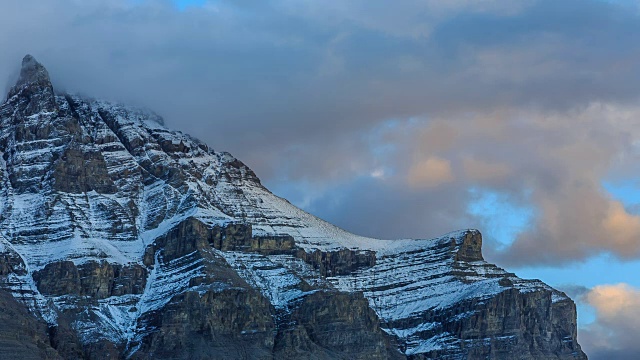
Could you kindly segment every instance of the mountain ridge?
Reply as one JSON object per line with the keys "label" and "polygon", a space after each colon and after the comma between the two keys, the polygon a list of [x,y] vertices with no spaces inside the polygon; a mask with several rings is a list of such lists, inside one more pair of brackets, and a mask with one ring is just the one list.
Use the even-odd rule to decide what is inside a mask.
{"label": "mountain ridge", "polygon": [[192,137],[165,128],[160,117],[149,112],[67,94],[55,94],[46,69],[31,56],[25,56],[20,78],[0,108],[0,211],[0,286],[48,324],[50,345],[63,358],[356,358],[505,358],[518,351],[522,359],[586,359],[576,340],[575,305],[566,295],[536,280],[523,280],[483,260],[481,234],[476,230],[461,230],[430,240],[379,240],[353,235],[313,216],[268,191],[251,169],[226,152],[216,152]]}

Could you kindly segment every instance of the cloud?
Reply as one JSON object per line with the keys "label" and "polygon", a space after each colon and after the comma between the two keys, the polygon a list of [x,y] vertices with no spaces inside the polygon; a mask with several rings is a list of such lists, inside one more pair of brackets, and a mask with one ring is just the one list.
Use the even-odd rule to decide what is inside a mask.
{"label": "cloud", "polygon": [[[500,249],[488,247],[484,250],[490,260],[511,266],[550,264],[581,260],[603,252],[612,253],[622,259],[636,259],[640,253],[640,216],[632,213],[608,193],[601,182],[619,167],[627,168],[636,161],[632,154],[632,145],[639,133],[626,119],[640,116],[640,107],[631,105],[593,103],[561,112],[538,109],[504,108],[494,112],[452,117],[447,115],[421,120],[413,118],[376,130],[377,135],[367,149],[393,144],[392,150],[380,155],[367,150],[356,156],[364,159],[362,163],[390,168],[383,181],[368,191],[366,198],[361,195],[362,186],[352,187],[342,185],[325,189],[324,196],[331,198],[337,195],[346,200],[339,205],[309,207],[323,216],[334,220],[335,213],[340,213],[339,224],[356,232],[374,236],[394,237],[419,237],[436,236],[435,229],[477,226],[493,232],[493,236],[515,233],[515,238]],[[522,219],[501,216],[497,219],[486,219],[497,214],[478,212],[468,213],[468,206],[478,200],[471,189],[498,194],[504,209],[521,209]],[[389,219],[379,233],[372,232],[366,221],[355,220],[365,214],[372,220],[371,209],[384,212]],[[397,215],[388,214],[388,208],[393,208]],[[398,218],[414,218],[413,223]],[[403,189],[406,180],[412,186]],[[424,221],[431,216],[438,221]],[[460,218],[469,222],[460,225]],[[520,220],[530,222],[524,226]]]}
{"label": "cloud", "polygon": [[591,289],[587,287],[581,285],[569,284],[565,284],[557,287],[559,289],[564,292],[571,298],[575,300],[581,301],[585,295],[591,291]]}
{"label": "cloud", "polygon": [[[600,252],[612,252],[621,258],[630,259],[640,255],[640,217],[631,214],[603,188],[602,181],[616,165],[616,159],[628,152],[632,128],[621,125],[620,117],[628,116],[627,111],[633,111],[638,117],[640,108],[593,103],[581,108],[563,112],[515,109],[487,115],[457,125],[458,140],[452,145],[452,153],[445,155],[452,160],[453,169],[462,166],[466,177],[461,180],[460,188],[478,186],[505,194],[514,205],[532,208],[536,211],[531,225],[521,232],[512,244],[502,252],[493,253],[493,258],[504,264],[514,265],[550,263],[583,259]],[[483,163],[473,174],[469,159]],[[501,176],[481,176],[480,170]]]}
{"label": "cloud", "polygon": [[452,172],[450,162],[445,159],[443,159],[433,156],[413,164],[409,171],[408,177],[408,181],[411,186],[415,188],[428,187],[435,187],[454,180],[454,176]]}
{"label": "cloud", "polygon": [[0,19],[0,83],[9,83],[24,53],[32,53],[49,68],[56,88],[150,107],[164,116],[168,125],[196,135],[216,149],[230,151],[253,168],[265,183],[292,197],[306,191],[313,195],[299,197],[306,208],[355,232],[378,237],[428,237],[460,227],[481,227],[483,217],[468,215],[468,206],[474,199],[469,189],[479,188],[499,192],[515,208],[532,208],[532,221],[504,251],[491,253],[489,258],[504,265],[545,264],[580,260],[605,251],[626,259],[639,256],[638,218],[614,200],[601,185],[604,179],[637,177],[640,144],[637,106],[640,53],[635,45],[640,34],[638,9],[614,1],[407,1],[390,8],[380,1],[212,1],[179,12],[171,1],[128,1],[26,0],[4,4]]}
{"label": "cloud", "polygon": [[505,163],[494,163],[483,161],[470,157],[468,158],[464,158],[462,165],[466,175],[469,179],[473,179],[483,181],[498,178],[503,178],[509,175],[510,169]]}
{"label": "cloud", "polygon": [[639,238],[640,240],[640,216],[632,215],[627,212],[619,201],[611,201],[609,204],[609,209],[607,214],[603,221],[603,226],[607,233],[611,235],[614,242],[623,249],[626,249],[626,254],[630,257],[634,257],[640,249]]}
{"label": "cloud", "polygon": [[579,330],[579,340],[591,359],[597,360],[601,359],[614,360],[632,359],[640,357],[640,345],[637,340],[637,335],[640,331],[640,290],[627,284],[622,283],[614,285],[601,285],[595,287],[582,296],[582,300],[595,308],[597,317],[595,322]]}
{"label": "cloud", "polygon": [[396,239],[401,237],[420,238],[430,238],[449,232],[453,229],[472,227],[480,224],[462,210],[468,194],[456,192],[455,184],[448,183],[432,188],[424,188],[417,192],[406,185],[406,178],[401,178],[382,180],[371,177],[363,177],[358,180],[338,185],[330,189],[331,196],[318,196],[306,206],[313,214],[320,214],[329,221],[339,226],[363,235],[387,239]]}

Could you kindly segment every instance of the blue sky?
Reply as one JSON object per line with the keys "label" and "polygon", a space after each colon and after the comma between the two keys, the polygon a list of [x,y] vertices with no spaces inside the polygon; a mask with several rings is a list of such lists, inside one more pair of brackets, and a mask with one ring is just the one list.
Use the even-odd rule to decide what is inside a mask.
{"label": "blue sky", "polygon": [[191,6],[201,6],[205,4],[206,4],[207,0],[173,0],[176,5],[178,9],[183,10]]}
{"label": "blue sky", "polygon": [[519,206],[510,202],[507,195],[495,191],[472,188],[468,190],[472,194],[473,199],[468,205],[468,213],[481,219],[486,236],[496,241],[498,246],[503,245],[503,246],[510,245],[515,239],[518,234],[526,229],[531,222],[534,216],[534,209],[524,206]]}
{"label": "blue sky", "polygon": [[603,186],[611,196],[623,202],[625,206],[629,211],[638,213],[640,209],[638,207],[640,204],[640,179],[634,178],[624,181],[613,182],[607,181],[603,182]]}

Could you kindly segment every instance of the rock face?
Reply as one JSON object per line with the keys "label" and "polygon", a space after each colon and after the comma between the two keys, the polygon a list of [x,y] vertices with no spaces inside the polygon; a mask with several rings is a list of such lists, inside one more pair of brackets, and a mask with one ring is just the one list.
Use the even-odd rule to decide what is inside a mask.
{"label": "rock face", "polygon": [[62,359],[56,350],[51,346],[47,327],[46,323],[30,314],[26,306],[18,302],[7,291],[0,291],[0,359],[26,359],[30,360],[51,359]]}
{"label": "rock face", "polygon": [[251,170],[227,153],[215,151],[192,137],[164,128],[161,118],[151,112],[54,92],[46,69],[32,57],[26,56],[20,78],[0,108],[0,358],[85,359],[509,359],[587,359],[576,340],[576,312],[574,303],[564,294],[536,280],[524,280],[482,260],[482,237],[477,230],[461,230],[435,239],[386,241],[360,237],[343,231],[299,209],[265,189]]}
{"label": "rock face", "polygon": [[90,261],[77,266],[71,261],[61,261],[47,264],[44,268],[33,273],[33,278],[40,293],[55,296],[71,295],[86,296],[99,299],[130,294],[142,294],[145,288],[147,276],[147,269],[140,265],[124,265],[102,262]]}
{"label": "rock face", "polygon": [[375,265],[376,259],[376,255],[374,251],[364,250],[366,251],[347,249],[346,248],[332,251],[328,251],[316,250],[309,252],[302,250],[297,253],[297,256],[314,267],[314,269],[318,270],[321,276],[325,277],[330,276],[347,275],[363,268],[369,268]]}

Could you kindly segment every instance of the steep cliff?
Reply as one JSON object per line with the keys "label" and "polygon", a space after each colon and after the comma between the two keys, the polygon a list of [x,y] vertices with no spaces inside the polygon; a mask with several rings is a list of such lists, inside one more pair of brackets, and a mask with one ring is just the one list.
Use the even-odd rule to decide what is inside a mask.
{"label": "steep cliff", "polygon": [[250,169],[227,153],[215,151],[192,137],[164,128],[161,118],[151,112],[54,92],[46,69],[32,57],[26,56],[19,79],[0,109],[0,301],[17,314],[20,326],[0,327],[0,354],[25,350],[31,358],[142,359],[299,359],[430,359],[587,359],[576,340],[576,312],[574,303],[564,294],[540,282],[521,279],[482,260],[482,236],[475,230],[458,231],[436,239],[386,241],[355,236],[312,216],[269,192]]}

